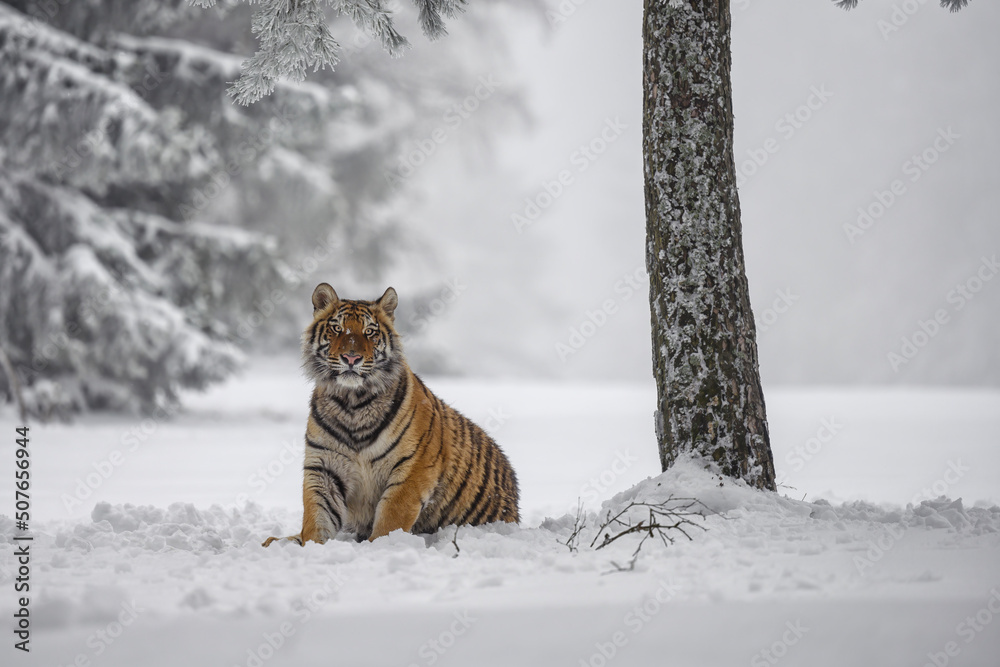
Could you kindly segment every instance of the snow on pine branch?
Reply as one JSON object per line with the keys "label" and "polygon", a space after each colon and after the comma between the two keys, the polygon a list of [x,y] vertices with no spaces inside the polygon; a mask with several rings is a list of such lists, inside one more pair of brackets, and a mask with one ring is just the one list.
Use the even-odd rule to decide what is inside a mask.
{"label": "snow on pine branch", "polygon": [[[940,5],[944,8],[948,9],[952,12],[957,12],[969,5],[970,0],[940,0]],[[834,0],[835,4],[840,8],[849,10],[855,8],[858,4],[858,0]]]}
{"label": "snow on pine branch", "polygon": [[[407,39],[395,29],[391,7],[383,0],[238,0],[259,6],[252,17],[252,31],[259,39],[259,47],[255,54],[243,63],[241,75],[228,91],[240,105],[249,105],[272,93],[278,80],[304,81],[310,67],[314,72],[327,67],[332,69],[339,61],[340,46],[329,31],[324,6],[328,6],[341,15],[349,17],[357,27],[379,42],[394,57],[409,45]],[[463,10],[466,0],[412,0],[417,8],[421,28],[427,37],[434,39],[446,34],[444,17],[451,18]],[[215,7],[217,0],[190,0],[191,4],[205,8]]]}

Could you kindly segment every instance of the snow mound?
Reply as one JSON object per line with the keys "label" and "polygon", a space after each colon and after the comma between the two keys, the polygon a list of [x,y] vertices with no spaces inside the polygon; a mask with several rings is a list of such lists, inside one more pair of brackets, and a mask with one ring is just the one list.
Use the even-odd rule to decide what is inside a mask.
{"label": "snow mound", "polygon": [[726,478],[713,471],[711,465],[694,458],[682,458],[669,470],[658,476],[649,478],[603,503],[601,516],[613,515],[625,510],[633,503],[659,504],[675,508],[686,505],[688,500],[696,500],[705,515],[714,514],[731,518],[743,518],[768,516],[787,519],[806,518],[822,521],[897,524],[903,528],[921,527],[931,529],[943,529],[975,535],[1000,532],[1000,506],[965,508],[961,498],[953,500],[944,496],[901,508],[858,501],[834,505],[823,499],[812,502],[795,500],[782,495],[751,488],[742,481]]}

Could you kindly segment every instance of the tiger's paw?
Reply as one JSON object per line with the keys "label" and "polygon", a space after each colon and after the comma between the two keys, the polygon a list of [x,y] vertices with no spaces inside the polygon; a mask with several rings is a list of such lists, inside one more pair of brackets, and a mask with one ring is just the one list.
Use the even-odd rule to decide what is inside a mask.
{"label": "tiger's paw", "polygon": [[270,537],[265,540],[262,544],[263,547],[267,547],[271,544],[276,541],[283,540],[293,541],[297,544],[301,546],[303,545],[300,535],[295,535],[282,538],[280,537]]}

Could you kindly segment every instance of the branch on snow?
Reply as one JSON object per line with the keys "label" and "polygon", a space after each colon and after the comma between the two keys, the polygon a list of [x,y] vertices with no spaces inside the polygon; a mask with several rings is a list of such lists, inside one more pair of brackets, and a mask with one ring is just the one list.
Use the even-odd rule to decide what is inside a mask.
{"label": "branch on snow", "polygon": [[[647,539],[658,538],[665,547],[676,542],[672,533],[678,532],[688,539],[693,540],[686,529],[693,528],[708,530],[690,519],[694,517],[704,518],[704,511],[712,511],[698,500],[689,498],[675,498],[671,496],[665,500],[657,503],[633,501],[616,513],[608,512],[589,547],[599,550],[628,535],[641,534],[642,538],[635,549],[631,566],[623,569],[633,569],[636,557]],[[645,510],[646,517],[634,522],[631,511],[637,508]]]}

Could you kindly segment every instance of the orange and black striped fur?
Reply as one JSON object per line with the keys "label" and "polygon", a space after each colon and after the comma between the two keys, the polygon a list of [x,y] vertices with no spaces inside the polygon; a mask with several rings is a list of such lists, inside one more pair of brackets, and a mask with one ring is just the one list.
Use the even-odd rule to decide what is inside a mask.
{"label": "orange and black striped fur", "polygon": [[[391,286],[377,302],[341,300],[330,285],[322,283],[313,292],[314,319],[303,335],[303,352],[307,374],[315,381],[305,438],[302,531],[288,538],[302,544],[311,540],[322,544],[342,530],[354,533],[358,540],[378,538],[398,529],[427,534],[447,525],[477,525],[496,521],[519,522],[518,491],[515,473],[503,452],[482,429],[436,397],[407,365],[394,324],[397,295]],[[279,538],[270,537],[264,546]]]}

